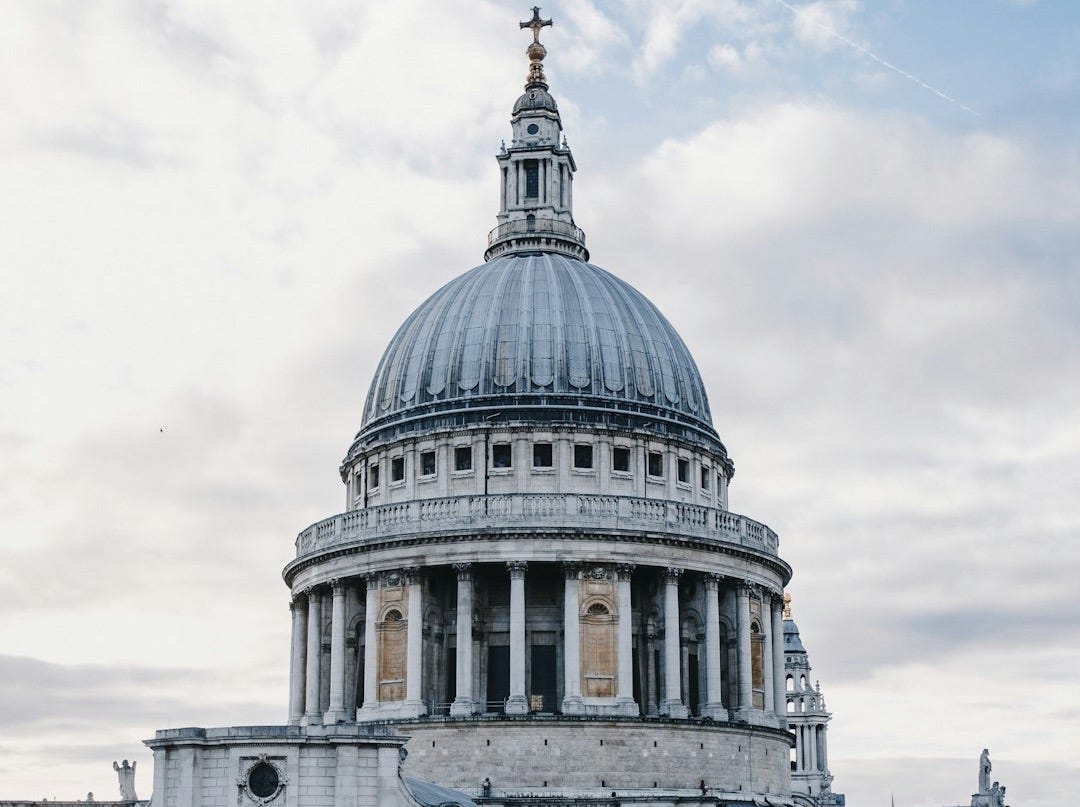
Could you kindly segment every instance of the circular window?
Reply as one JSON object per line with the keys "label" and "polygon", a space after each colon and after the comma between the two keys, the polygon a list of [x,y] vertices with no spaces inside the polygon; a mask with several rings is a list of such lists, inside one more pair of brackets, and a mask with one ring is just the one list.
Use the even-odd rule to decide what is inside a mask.
{"label": "circular window", "polygon": [[278,772],[274,766],[266,762],[260,762],[251,769],[248,778],[248,789],[254,795],[260,798],[266,798],[274,795],[279,787],[280,783]]}
{"label": "circular window", "polygon": [[539,131],[539,126],[534,123],[528,125],[527,129],[527,133],[531,135],[536,135]]}

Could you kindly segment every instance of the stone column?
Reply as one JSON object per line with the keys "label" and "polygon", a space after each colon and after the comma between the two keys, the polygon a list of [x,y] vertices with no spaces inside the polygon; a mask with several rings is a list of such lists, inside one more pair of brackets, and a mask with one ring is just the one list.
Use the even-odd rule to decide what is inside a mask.
{"label": "stone column", "polygon": [[321,723],[322,716],[319,710],[320,690],[321,628],[321,596],[315,589],[308,589],[308,621],[307,632],[305,713],[301,721],[301,725],[317,725]]}
{"label": "stone column", "polygon": [[332,580],[332,614],[329,707],[324,716],[324,724],[332,725],[345,720],[344,703],[345,637],[345,586],[340,580]]}
{"label": "stone column", "polygon": [[530,711],[525,686],[526,624],[525,613],[525,578],[527,563],[523,561],[512,561],[507,563],[510,579],[510,693],[505,709],[507,714],[524,714]]}
{"label": "stone column", "polygon": [[682,570],[670,566],[664,572],[664,651],[665,673],[665,696],[660,705],[659,710],[661,715],[677,718],[686,718],[689,711],[681,699],[681,673],[680,622],[678,588],[678,583]]}
{"label": "stone column", "polygon": [[426,706],[423,700],[422,688],[423,624],[423,604],[422,577],[420,569],[416,567],[404,569],[408,585],[407,652],[406,697],[403,710],[411,715],[421,715],[426,713]]}
{"label": "stone column", "polygon": [[746,720],[753,705],[751,649],[750,606],[749,608],[750,590],[746,584],[740,583],[737,589],[736,605],[737,625],[737,651],[738,685],[739,698],[737,715],[741,720]]}
{"label": "stone column", "polygon": [[370,573],[365,576],[366,583],[365,606],[365,640],[363,704],[357,718],[373,719],[379,711],[377,674],[378,668],[377,658],[378,654],[377,624],[379,604],[377,574]]}
{"label": "stone column", "polygon": [[813,725],[808,726],[809,752],[809,767],[812,772],[818,770],[817,757],[817,728]]}
{"label": "stone column", "polygon": [[450,709],[451,716],[459,717],[472,715],[476,709],[472,693],[473,666],[472,661],[473,642],[472,638],[473,594],[472,565],[468,563],[453,564],[457,573],[456,694]]}
{"label": "stone column", "polygon": [[820,769],[825,773],[829,772],[827,746],[827,725],[824,724],[820,726]]}
{"label": "stone column", "polygon": [[710,573],[705,579],[705,599],[706,703],[702,711],[702,717],[710,717],[716,720],[727,720],[728,715],[722,701],[721,648],[720,629],[719,586],[722,576]]}
{"label": "stone column", "polygon": [[772,628],[771,632],[773,673],[774,709],[782,728],[787,721],[786,694],[785,653],[783,631],[783,598],[781,593],[773,595],[772,601],[771,620]]}
{"label": "stone column", "polygon": [[580,606],[579,589],[579,563],[564,563],[565,576],[564,591],[564,696],[561,710],[565,714],[581,714],[585,710],[580,691],[580,629],[579,610]]}
{"label": "stone column", "polygon": [[631,581],[634,566],[630,564],[622,564],[617,567],[618,649],[618,690],[617,709],[619,714],[638,716],[640,711],[633,694],[633,658],[632,654],[633,642],[632,618]]}
{"label": "stone column", "polygon": [[775,716],[775,698],[774,678],[771,597],[767,591],[762,590],[760,601],[760,618],[762,638],[763,707],[763,711],[767,717]]}
{"label": "stone column", "polygon": [[304,714],[305,684],[306,622],[306,613],[299,598],[295,598],[290,601],[290,607],[292,622],[290,665],[289,725],[299,725]]}

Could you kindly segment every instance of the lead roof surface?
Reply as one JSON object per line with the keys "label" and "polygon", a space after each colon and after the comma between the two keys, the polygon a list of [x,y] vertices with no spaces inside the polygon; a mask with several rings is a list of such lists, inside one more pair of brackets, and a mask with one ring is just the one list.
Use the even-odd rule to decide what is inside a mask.
{"label": "lead roof surface", "polygon": [[593,399],[648,404],[675,411],[712,427],[712,421],[704,386],[693,358],[676,331],[650,301],[630,285],[595,265],[554,254],[504,256],[478,266],[446,284],[415,310],[396,333],[381,359],[366,400],[362,428],[384,417],[434,402],[526,393],[570,394]]}

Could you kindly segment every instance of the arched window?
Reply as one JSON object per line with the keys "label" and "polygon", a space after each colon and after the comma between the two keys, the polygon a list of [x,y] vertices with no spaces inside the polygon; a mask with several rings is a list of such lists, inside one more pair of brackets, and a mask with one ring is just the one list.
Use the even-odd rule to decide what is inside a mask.
{"label": "arched window", "polygon": [[394,608],[386,613],[385,618],[385,622],[396,622],[402,620],[402,613]]}
{"label": "arched window", "polygon": [[609,610],[604,604],[596,602],[589,606],[587,612],[587,616],[609,616]]}
{"label": "arched window", "polygon": [[790,692],[794,691],[794,681],[793,676],[789,674],[786,677],[786,691]]}
{"label": "arched window", "polygon": [[534,214],[529,214],[526,218],[526,230],[529,232],[534,232],[536,229],[536,218]]}

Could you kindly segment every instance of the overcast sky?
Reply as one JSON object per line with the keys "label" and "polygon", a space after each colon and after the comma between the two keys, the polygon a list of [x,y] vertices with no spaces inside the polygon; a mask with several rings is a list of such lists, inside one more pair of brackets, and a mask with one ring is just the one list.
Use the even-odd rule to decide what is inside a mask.
{"label": "overcast sky", "polygon": [[[1071,802],[1078,778],[1080,630],[1076,619],[1080,521],[1080,8],[1071,0],[629,0],[623,4],[568,0],[545,4],[548,75],[577,161],[576,220],[587,231],[593,259],[651,297],[686,339],[707,381],[716,426],[736,462],[731,508],[772,525],[792,566],[795,615],[833,714],[830,766],[853,807],[930,807],[968,803],[984,745],[1014,805],[1049,807]],[[0,798],[116,798],[112,760],[137,759],[139,795],[150,796],[152,757],[140,742],[161,727],[284,722],[287,708],[288,593],[279,576],[298,530],[343,508],[338,465],[359,424],[364,395],[383,347],[410,311],[436,288],[479,262],[498,205],[496,154],[526,71],[526,2],[367,2],[0,0]]]}

